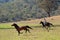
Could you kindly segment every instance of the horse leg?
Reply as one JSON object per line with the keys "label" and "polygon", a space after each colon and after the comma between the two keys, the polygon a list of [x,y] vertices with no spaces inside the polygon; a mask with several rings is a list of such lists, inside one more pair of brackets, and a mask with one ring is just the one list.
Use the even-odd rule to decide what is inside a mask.
{"label": "horse leg", "polygon": [[25,33],[27,33],[27,29],[26,28]]}
{"label": "horse leg", "polygon": [[42,27],[44,31],[45,28],[46,27]]}
{"label": "horse leg", "polygon": [[50,23],[49,28],[49,30],[54,30],[52,29],[51,28],[52,25],[54,28],[54,25]]}
{"label": "horse leg", "polygon": [[30,30],[28,29],[26,29],[26,34],[28,30],[29,34],[30,32]]}
{"label": "horse leg", "polygon": [[49,28],[47,26],[46,28],[49,33]]}
{"label": "horse leg", "polygon": [[30,30],[28,29],[27,30],[30,34]]}
{"label": "horse leg", "polygon": [[18,35],[20,35],[20,31],[18,31]]}

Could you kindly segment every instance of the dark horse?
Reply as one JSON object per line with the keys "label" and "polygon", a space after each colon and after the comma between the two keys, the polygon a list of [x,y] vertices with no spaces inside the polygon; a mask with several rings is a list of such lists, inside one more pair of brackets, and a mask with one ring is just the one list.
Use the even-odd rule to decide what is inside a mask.
{"label": "dark horse", "polygon": [[55,26],[51,23],[47,22],[44,24],[45,23],[41,21],[40,24],[42,24],[44,29],[45,27],[49,33],[49,29],[51,26]]}
{"label": "dark horse", "polygon": [[[30,30],[29,29],[33,29],[30,27],[29,26],[22,26],[22,27],[20,27],[15,23],[10,26],[14,26],[18,32],[18,36],[19,35],[21,30],[25,30],[26,32],[28,31],[30,33]],[[30,28],[28,29],[28,28]]]}

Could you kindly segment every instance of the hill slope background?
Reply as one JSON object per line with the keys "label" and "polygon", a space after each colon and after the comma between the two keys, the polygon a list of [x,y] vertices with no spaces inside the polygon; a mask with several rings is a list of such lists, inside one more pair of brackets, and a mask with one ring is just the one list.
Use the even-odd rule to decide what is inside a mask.
{"label": "hill slope background", "polygon": [[[41,27],[42,25],[41,26],[40,21],[44,21],[44,18],[40,18],[42,19],[33,19],[35,20],[31,19],[33,20],[22,21],[14,22],[4,23],[0,23],[0,29],[6,29],[4,28],[8,29],[9,28],[10,29],[15,27],[10,26],[14,23],[15,23],[19,25],[20,27],[23,26],[30,25],[28,26],[35,27]],[[58,16],[54,16],[49,18],[48,16],[46,19],[46,20],[54,25],[54,27],[60,27],[60,15]]]}
{"label": "hill slope background", "polygon": [[[47,16],[46,12],[37,6],[36,0],[0,0],[0,22],[5,22],[18,21],[22,20],[33,19],[40,18],[47,17]],[[51,12],[51,16],[58,15],[60,15],[60,5],[57,10],[52,13]],[[60,2],[57,3],[60,4]]]}

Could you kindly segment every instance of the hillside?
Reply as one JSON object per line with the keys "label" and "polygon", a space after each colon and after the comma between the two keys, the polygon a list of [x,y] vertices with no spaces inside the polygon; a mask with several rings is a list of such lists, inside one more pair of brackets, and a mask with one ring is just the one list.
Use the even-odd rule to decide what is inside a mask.
{"label": "hillside", "polygon": [[[47,17],[46,18],[47,21],[57,25],[60,25],[60,15],[57,16]],[[44,18],[40,18],[42,19],[33,19],[29,21],[30,20],[26,21],[20,21],[16,23],[23,24],[21,23],[26,24],[39,24],[41,22],[39,21],[44,21]]]}
{"label": "hillside", "polygon": [[[0,0],[0,22],[7,22],[18,21],[32,19],[37,19],[38,18],[39,19],[45,17],[47,17],[47,13],[43,10],[37,6],[36,0]],[[57,10],[51,13],[51,16],[58,15],[60,15],[60,5]],[[60,4],[60,2],[57,3]]]}

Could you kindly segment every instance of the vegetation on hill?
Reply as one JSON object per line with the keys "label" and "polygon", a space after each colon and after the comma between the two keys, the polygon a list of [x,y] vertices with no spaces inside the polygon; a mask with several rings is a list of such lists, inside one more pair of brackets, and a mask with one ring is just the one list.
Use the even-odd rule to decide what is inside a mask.
{"label": "vegetation on hill", "polygon": [[[18,21],[22,20],[33,19],[38,18],[47,17],[47,15],[45,11],[43,10],[41,10],[43,9],[38,7],[36,1],[38,0],[11,0],[9,3],[9,1],[5,3],[6,2],[2,3],[0,1],[0,22],[5,22]],[[55,15],[59,15],[60,13],[60,5],[57,10],[55,12],[53,11],[51,15],[51,16]],[[57,3],[60,4],[60,2]]]}

